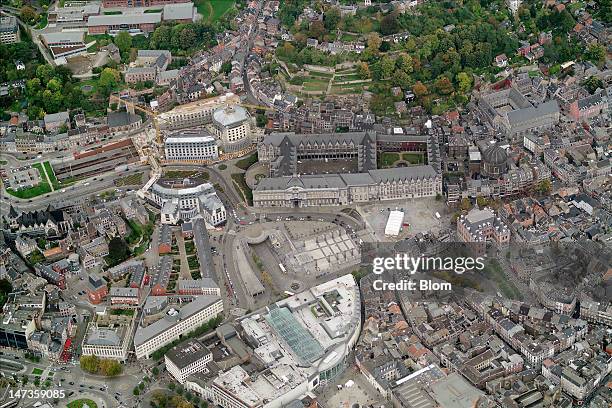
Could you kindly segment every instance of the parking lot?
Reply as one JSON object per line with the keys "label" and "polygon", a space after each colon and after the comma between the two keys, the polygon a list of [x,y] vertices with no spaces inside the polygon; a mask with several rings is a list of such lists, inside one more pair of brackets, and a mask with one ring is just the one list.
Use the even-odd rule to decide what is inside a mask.
{"label": "parking lot", "polygon": [[[413,236],[419,233],[437,233],[450,228],[450,217],[451,215],[443,201],[437,201],[433,198],[421,198],[423,199],[400,200],[361,206],[357,208],[362,215],[366,223],[367,229],[375,236],[378,241],[383,241],[393,239],[390,237],[386,237],[384,233],[390,211],[397,210],[404,212],[404,225],[397,239]],[[436,213],[440,214],[440,218],[436,217]]]}

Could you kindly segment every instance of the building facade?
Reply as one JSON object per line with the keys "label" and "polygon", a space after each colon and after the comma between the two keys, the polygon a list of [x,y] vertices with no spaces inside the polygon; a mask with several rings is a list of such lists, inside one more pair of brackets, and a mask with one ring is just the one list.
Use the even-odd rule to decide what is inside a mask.
{"label": "building facade", "polygon": [[177,339],[182,335],[191,331],[222,313],[223,309],[223,302],[221,298],[214,296],[199,296],[189,303],[183,306],[179,309],[172,308],[159,320],[145,327],[139,327],[136,331],[134,339],[135,352],[138,359],[145,358],[149,358],[153,352]]}
{"label": "building facade", "polygon": [[495,214],[491,209],[487,208],[482,209],[474,208],[466,215],[462,215],[457,221],[457,234],[462,242],[494,242],[500,244],[507,244],[510,240],[510,230]]}
{"label": "building facade", "polygon": [[222,201],[218,197],[212,184],[208,183],[199,183],[186,179],[182,184],[159,181],[151,186],[148,193],[152,201],[162,209],[162,214],[169,222],[175,220],[187,220],[192,218],[199,214],[210,224],[214,226],[218,225],[226,221],[227,215],[225,207]]}
{"label": "building facade", "polygon": [[201,343],[196,339],[192,339],[175,347],[165,354],[164,358],[168,372],[181,384],[185,384],[186,378],[192,374],[205,371],[208,363],[212,361],[212,353]]}
{"label": "building facade", "polygon": [[20,42],[20,33],[18,24],[16,16],[5,16],[3,15],[0,19],[0,44],[11,44],[15,43]]}
{"label": "building facade", "polygon": [[224,151],[229,152],[237,151],[245,148],[251,144],[251,118],[247,110],[239,106],[235,105],[229,106],[215,110],[213,114],[212,121],[216,135]]}
{"label": "building facade", "polygon": [[372,170],[366,173],[314,175],[295,177],[288,176],[262,179],[255,187],[253,191],[253,206],[258,207],[291,207],[295,208],[306,207],[348,205],[355,203],[411,198],[432,197],[442,193],[442,177],[431,165],[425,165],[403,168]]}
{"label": "building facade", "polygon": [[218,147],[215,138],[202,131],[185,131],[171,135],[165,139],[165,156],[167,161],[177,161],[204,162],[218,159]]}
{"label": "building facade", "polygon": [[224,106],[240,103],[239,96],[229,93],[224,95],[207,99],[201,100],[178,106],[171,110],[163,113],[159,115],[161,129],[171,130],[175,130],[206,125],[212,122],[213,113],[218,109]]}

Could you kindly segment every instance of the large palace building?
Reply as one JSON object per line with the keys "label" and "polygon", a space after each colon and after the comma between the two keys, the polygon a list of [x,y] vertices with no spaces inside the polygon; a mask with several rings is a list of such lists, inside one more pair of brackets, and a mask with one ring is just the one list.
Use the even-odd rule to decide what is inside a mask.
{"label": "large palace building", "polygon": [[[380,134],[374,132],[343,133],[298,135],[294,133],[278,133],[267,135],[258,147],[259,161],[269,165],[270,177],[260,180],[253,190],[253,205],[257,207],[302,207],[348,205],[352,203],[423,197],[434,197],[442,192],[442,178],[439,169],[438,154],[426,135]],[[394,152],[417,152],[423,155],[424,164],[395,168],[377,169],[377,154],[387,151]]]}
{"label": "large palace building", "polygon": [[253,206],[258,207],[307,207],[345,205],[361,202],[379,201],[408,198],[433,197],[442,192],[442,176],[430,165],[423,165],[403,168],[373,170],[363,173],[355,173],[295,176],[288,176],[262,179],[256,186],[253,192]]}
{"label": "large palace building", "polygon": [[127,8],[142,7],[159,6],[163,6],[168,4],[183,3],[189,2],[191,0],[103,0],[103,4],[104,8]]}

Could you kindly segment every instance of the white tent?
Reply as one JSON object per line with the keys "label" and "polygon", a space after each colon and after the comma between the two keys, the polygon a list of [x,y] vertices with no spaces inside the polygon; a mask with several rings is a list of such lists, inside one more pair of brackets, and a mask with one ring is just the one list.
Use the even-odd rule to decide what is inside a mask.
{"label": "white tent", "polygon": [[385,229],[385,235],[390,236],[396,236],[400,233],[403,222],[404,216],[404,212],[395,210],[390,212],[388,220]]}

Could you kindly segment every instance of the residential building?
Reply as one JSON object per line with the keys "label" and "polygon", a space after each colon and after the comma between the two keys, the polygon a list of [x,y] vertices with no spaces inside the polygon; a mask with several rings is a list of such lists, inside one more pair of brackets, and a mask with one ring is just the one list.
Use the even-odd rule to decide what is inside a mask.
{"label": "residential building", "polygon": [[148,189],[147,194],[153,202],[162,208],[162,222],[167,223],[179,219],[184,220],[188,220],[199,214],[203,216],[210,225],[216,226],[226,221],[227,216],[225,207],[217,195],[215,190],[212,184],[196,180],[186,179],[181,183],[177,183],[170,180],[159,180]]}
{"label": "residential building", "polygon": [[199,279],[182,279],[178,280],[177,285],[179,295],[209,295],[220,296],[221,291],[217,284],[210,278],[203,278]]}
{"label": "residential building", "polygon": [[165,138],[164,142],[165,150],[165,156],[167,161],[178,161],[201,162],[215,161],[219,158],[219,153],[217,143],[214,137],[201,130],[199,131],[184,131],[173,134]]}
{"label": "residential building", "polygon": [[457,234],[461,241],[466,242],[494,242],[500,244],[507,244],[510,240],[510,230],[492,210],[488,208],[481,209],[474,208],[466,215],[462,215],[457,221]]}
{"label": "residential building", "polygon": [[84,33],[80,31],[59,31],[43,34],[41,36],[44,44],[50,51],[54,59],[76,56],[87,53],[87,48],[84,39]]}
{"label": "residential building", "polygon": [[91,304],[100,304],[105,298],[108,294],[108,289],[106,281],[98,275],[94,273],[89,274],[87,282],[87,288],[86,288],[89,300]]}
{"label": "residential building", "polygon": [[180,105],[169,111],[160,114],[160,125],[163,129],[172,130],[176,130],[180,129],[200,126],[212,123],[213,113],[221,107],[238,103],[240,103],[240,97],[231,93],[224,95],[197,101],[188,104]]}
{"label": "residential building", "polygon": [[608,99],[599,95],[591,95],[574,101],[569,107],[569,115],[576,121],[585,121],[595,117],[602,115],[608,111]]}
{"label": "residential building", "polygon": [[182,335],[187,333],[193,330],[222,313],[223,309],[223,302],[221,298],[214,296],[204,296],[195,297],[190,303],[184,303],[180,306],[172,307],[156,321],[146,326],[139,326],[136,331],[134,338],[134,345],[137,358],[149,358],[153,352],[177,339]]}
{"label": "residential building", "polygon": [[215,131],[215,133],[219,140],[222,149],[226,152],[234,152],[245,148],[251,144],[251,117],[247,110],[237,105],[231,105],[215,110],[212,116],[212,121]]}
{"label": "residential building", "polygon": [[140,292],[139,288],[126,287],[119,287],[113,286],[110,290],[110,295],[111,305],[124,305],[137,306],[140,302]]}
{"label": "residential building", "polygon": [[20,42],[20,32],[19,27],[16,16],[4,15],[0,15],[0,44],[11,44]]}
{"label": "residential building", "polygon": [[166,353],[164,357],[167,371],[181,384],[185,384],[186,378],[193,374],[206,371],[206,365],[212,361],[212,353],[201,342],[196,339],[192,339],[175,347]]}
{"label": "residential building", "polygon": [[52,114],[46,114],[43,119],[46,131],[50,133],[57,133],[61,128],[65,126],[66,130],[70,129],[70,119],[69,114],[66,110],[65,112],[60,112]]}
{"label": "residential building", "polygon": [[130,351],[131,337],[135,321],[135,316],[109,315],[99,315],[95,317],[95,321],[88,323],[82,344],[82,354],[126,362]]}

